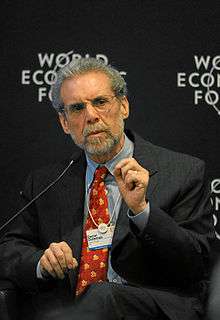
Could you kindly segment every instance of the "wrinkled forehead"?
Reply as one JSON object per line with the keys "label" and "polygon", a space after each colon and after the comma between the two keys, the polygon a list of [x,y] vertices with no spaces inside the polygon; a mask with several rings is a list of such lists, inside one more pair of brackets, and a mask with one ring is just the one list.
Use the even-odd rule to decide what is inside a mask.
{"label": "wrinkled forehead", "polygon": [[76,100],[91,99],[97,96],[102,95],[112,95],[113,92],[111,80],[109,78],[105,73],[101,72],[96,72],[92,71],[94,72],[89,72],[68,78],[63,81],[61,88],[61,97],[64,103],[66,99],[71,100],[69,99]]}

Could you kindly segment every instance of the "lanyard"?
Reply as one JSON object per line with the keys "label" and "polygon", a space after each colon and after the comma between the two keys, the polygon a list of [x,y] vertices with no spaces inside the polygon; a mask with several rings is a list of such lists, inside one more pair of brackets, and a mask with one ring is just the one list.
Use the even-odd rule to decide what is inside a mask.
{"label": "lanyard", "polygon": [[97,224],[94,219],[90,210],[89,206],[89,202],[90,196],[91,188],[90,186],[89,191],[88,193],[86,188],[86,203],[89,215],[91,219],[94,224],[98,229],[101,233],[106,233],[106,232],[111,224],[114,217],[116,213],[116,208],[121,198],[120,192],[115,203],[111,217],[108,223],[109,224],[103,223]]}

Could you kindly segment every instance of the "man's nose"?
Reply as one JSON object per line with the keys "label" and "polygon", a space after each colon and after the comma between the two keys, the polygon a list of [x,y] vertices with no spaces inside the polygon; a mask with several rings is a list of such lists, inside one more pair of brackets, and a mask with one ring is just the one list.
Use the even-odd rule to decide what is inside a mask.
{"label": "man's nose", "polygon": [[92,123],[100,121],[99,120],[99,115],[96,109],[92,106],[91,102],[87,102],[86,104],[85,113],[86,120],[88,123]]}

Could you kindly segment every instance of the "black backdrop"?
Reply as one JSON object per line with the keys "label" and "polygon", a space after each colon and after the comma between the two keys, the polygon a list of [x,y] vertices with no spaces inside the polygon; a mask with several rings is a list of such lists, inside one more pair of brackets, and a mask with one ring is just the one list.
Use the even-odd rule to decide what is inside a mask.
{"label": "black backdrop", "polygon": [[[213,190],[213,202],[215,209],[215,218],[217,237],[220,230],[218,219],[220,212],[220,158],[219,141],[220,102],[218,98],[220,83],[220,45],[219,41],[220,21],[220,1],[128,1],[103,0],[77,1],[35,1],[31,0],[11,1],[1,0],[1,19],[0,84],[1,88],[0,141],[1,150],[0,167],[0,197],[1,211],[0,220],[1,224],[18,209],[19,192],[22,188],[26,177],[29,171],[65,157],[72,153],[74,147],[69,138],[63,134],[49,100],[46,96],[53,71],[70,58],[89,55],[109,62],[123,72],[128,83],[131,115],[126,125],[156,144],[199,157],[206,161],[210,186]],[[65,58],[61,53],[70,53]],[[218,240],[215,247],[220,250]]]}

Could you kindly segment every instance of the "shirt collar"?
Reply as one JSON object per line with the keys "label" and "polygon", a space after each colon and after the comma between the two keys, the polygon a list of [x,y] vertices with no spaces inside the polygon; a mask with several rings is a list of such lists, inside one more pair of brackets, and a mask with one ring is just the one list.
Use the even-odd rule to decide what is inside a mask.
{"label": "shirt collar", "polygon": [[88,190],[93,180],[93,178],[95,171],[98,166],[102,165],[106,166],[112,176],[113,174],[113,172],[116,165],[119,161],[125,158],[128,158],[133,156],[134,146],[133,142],[125,135],[125,138],[124,145],[118,154],[117,154],[110,160],[103,164],[104,163],[101,164],[97,163],[90,159],[86,152],[86,156],[87,163],[86,178],[86,182],[87,190]]}

